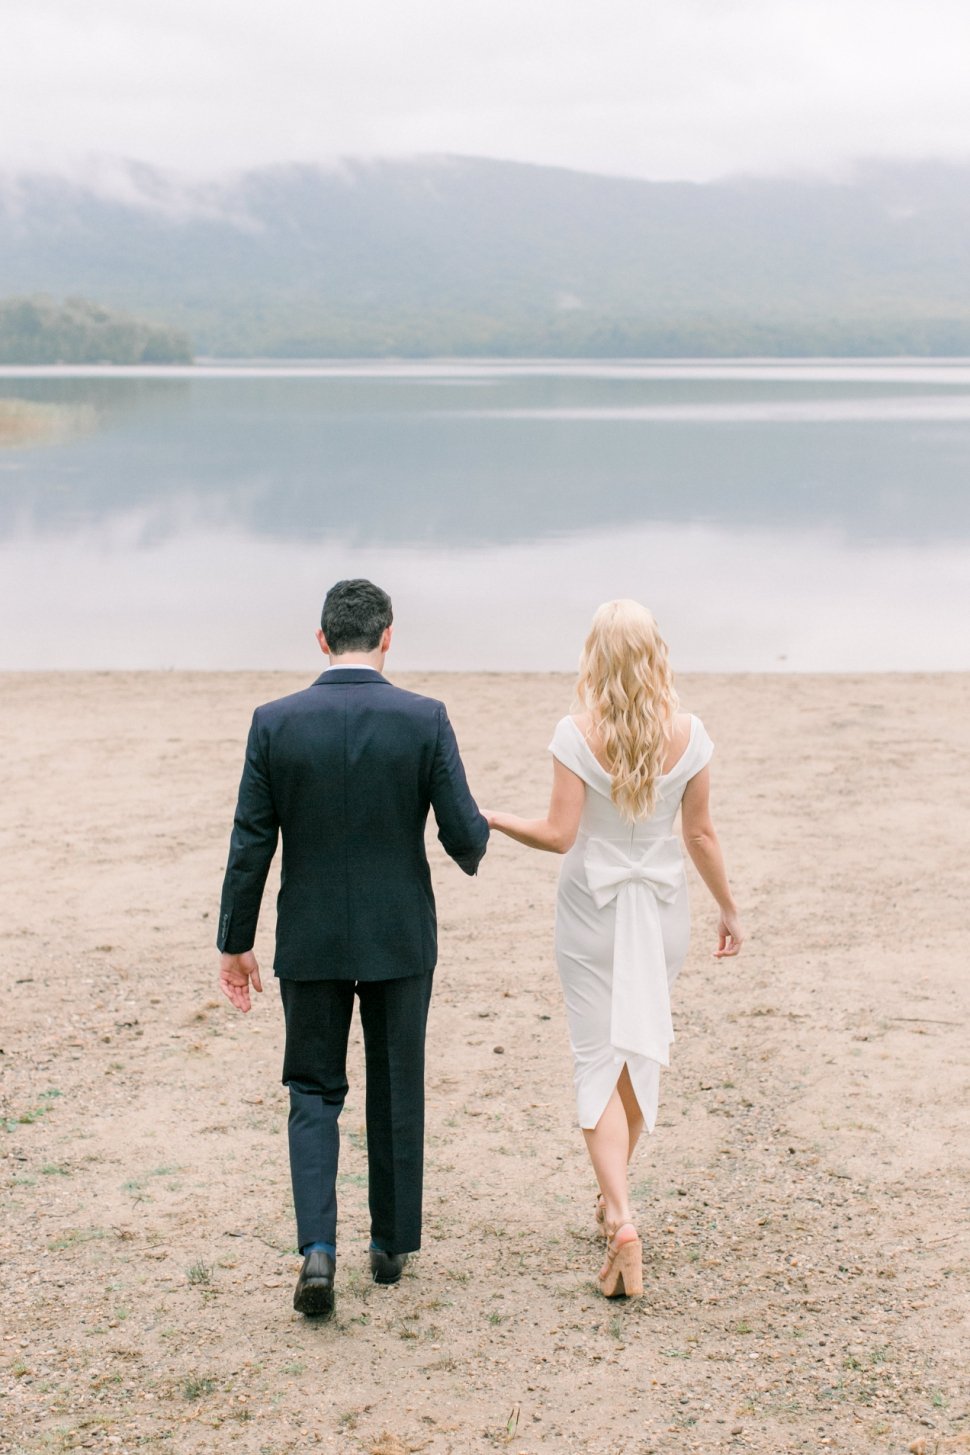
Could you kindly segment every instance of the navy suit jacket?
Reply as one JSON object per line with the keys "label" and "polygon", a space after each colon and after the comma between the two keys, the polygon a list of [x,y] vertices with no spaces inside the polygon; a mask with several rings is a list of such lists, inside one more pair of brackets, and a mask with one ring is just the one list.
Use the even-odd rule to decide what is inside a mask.
{"label": "navy suit jacket", "polygon": [[434,810],[441,845],[466,873],[474,874],[486,848],[489,830],[468,789],[454,734],[443,703],[396,688],[375,670],[334,668],[324,674],[309,688],[256,709],[250,730],[222,895],[217,943],[221,950],[237,954],[252,948],[265,880],[282,831],[282,879],[277,905],[275,974],[288,979],[386,980],[432,971],[437,959],[436,916],[424,834],[429,807]]}

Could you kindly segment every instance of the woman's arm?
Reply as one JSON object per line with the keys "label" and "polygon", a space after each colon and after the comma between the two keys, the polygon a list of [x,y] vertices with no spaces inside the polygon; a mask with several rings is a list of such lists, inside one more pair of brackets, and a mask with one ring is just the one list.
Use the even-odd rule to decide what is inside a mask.
{"label": "woman's arm", "polygon": [[585,799],[585,785],[582,779],[554,758],[554,775],[549,811],[544,819],[527,820],[513,815],[483,810],[490,829],[497,830],[529,847],[562,854],[571,849],[576,837]]}
{"label": "woman's arm", "polygon": [[710,780],[709,769],[705,768],[687,783],[681,806],[683,836],[686,848],[700,875],[719,907],[718,947],[714,954],[718,958],[736,955],[739,951],[743,936],[738,910],[730,889],[720,844],[711,818],[709,803]]}

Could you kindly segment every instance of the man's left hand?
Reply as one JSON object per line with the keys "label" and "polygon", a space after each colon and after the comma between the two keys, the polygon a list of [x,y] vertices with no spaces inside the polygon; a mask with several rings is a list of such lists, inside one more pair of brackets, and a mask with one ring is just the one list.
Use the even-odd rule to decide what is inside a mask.
{"label": "man's left hand", "polygon": [[259,966],[254,953],[250,950],[241,954],[222,953],[219,976],[220,988],[236,1008],[245,1013],[251,1010],[250,986],[257,992],[262,992]]}

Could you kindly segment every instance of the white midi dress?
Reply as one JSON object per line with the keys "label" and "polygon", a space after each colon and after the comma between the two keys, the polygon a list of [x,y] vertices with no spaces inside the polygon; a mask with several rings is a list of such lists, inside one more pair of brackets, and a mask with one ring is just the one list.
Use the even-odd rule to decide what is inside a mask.
{"label": "white midi dress", "polygon": [[658,1105],[660,1068],[669,1064],[669,1048],[674,1039],[669,990],[687,954],[690,924],[687,884],[680,841],[672,829],[687,783],[709,762],[714,748],[700,720],[692,715],[688,745],[675,766],[659,778],[653,814],[633,824],[623,818],[610,799],[611,782],[572,716],[559,721],[549,748],[554,757],[586,783],[586,797],[576,842],[563,859],[556,904],[555,946],[574,1062],[574,1078],[580,1127],[595,1128],[626,1064],[648,1131],[654,1128]]}

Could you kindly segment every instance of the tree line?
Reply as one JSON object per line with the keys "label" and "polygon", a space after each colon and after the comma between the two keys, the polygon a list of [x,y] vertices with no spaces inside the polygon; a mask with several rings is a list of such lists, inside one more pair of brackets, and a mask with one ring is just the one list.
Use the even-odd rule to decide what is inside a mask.
{"label": "tree line", "polygon": [[83,364],[170,364],[192,362],[193,350],[189,337],[178,329],[137,318],[82,298],[69,298],[61,302],[42,296],[0,299],[0,363],[30,365]]}

